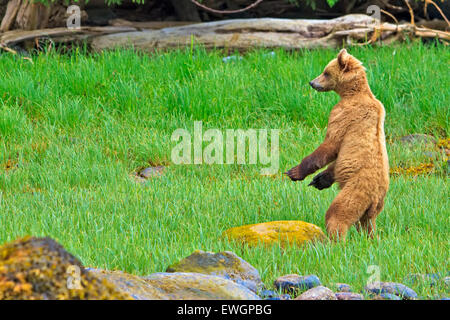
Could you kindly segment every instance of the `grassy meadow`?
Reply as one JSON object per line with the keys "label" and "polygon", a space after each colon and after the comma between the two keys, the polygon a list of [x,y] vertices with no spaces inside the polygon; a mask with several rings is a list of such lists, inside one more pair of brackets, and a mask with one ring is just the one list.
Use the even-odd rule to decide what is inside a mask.
{"label": "grassy meadow", "polygon": [[[337,94],[315,92],[308,84],[336,54],[339,50],[319,50],[290,53],[280,50],[273,55],[257,50],[225,64],[221,58],[234,53],[196,49],[147,54],[124,50],[88,54],[81,50],[68,54],[42,53],[31,56],[32,62],[7,53],[0,55],[0,244],[27,235],[53,237],[87,266],[121,270],[140,275],[163,271],[171,264],[198,249],[215,251],[232,250],[258,269],[267,286],[277,277],[289,273],[316,274],[326,286],[339,281],[348,283],[361,290],[368,278],[367,267],[374,264],[380,267],[381,281],[405,282],[405,277],[412,273],[445,273],[449,272],[449,197],[448,170],[445,155],[436,149],[424,151],[422,146],[402,144],[398,138],[413,133],[426,133],[443,140],[449,137],[450,96],[449,49],[443,46],[407,44],[401,46],[372,48],[352,48],[348,51],[364,62],[372,90],[386,108],[386,133],[391,167],[412,167],[431,162],[429,151],[433,154],[434,168],[430,173],[418,175],[397,174],[391,176],[391,185],[384,210],[377,219],[378,239],[369,239],[352,228],[345,244],[318,243],[301,247],[244,247],[221,237],[222,232],[230,227],[276,220],[301,220],[315,224],[325,230],[325,212],[338,191],[337,186],[321,191],[307,186],[312,177],[300,183],[292,182],[281,174],[296,164],[319,145],[324,136],[329,112],[338,99]],[[172,134],[178,127],[193,132],[194,121],[203,121],[203,129],[280,129],[280,171],[274,176],[260,176],[261,165],[174,165],[171,160]],[[138,184],[131,176],[135,171],[152,165],[168,166],[163,175]],[[417,283],[410,286],[423,298],[449,294],[443,282],[433,287]]]}

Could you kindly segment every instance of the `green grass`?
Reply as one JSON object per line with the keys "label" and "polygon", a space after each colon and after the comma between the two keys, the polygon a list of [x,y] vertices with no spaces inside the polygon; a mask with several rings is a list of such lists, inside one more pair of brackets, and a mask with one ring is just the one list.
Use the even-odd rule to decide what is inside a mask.
{"label": "green grass", "polygon": [[[317,274],[325,285],[346,281],[358,290],[364,286],[369,276],[366,272],[368,265],[378,265],[381,270],[381,280],[402,282],[409,273],[449,272],[449,189],[446,165],[440,164],[432,174],[414,177],[393,176],[385,208],[377,220],[379,240],[371,240],[352,229],[345,244],[319,244],[300,247],[245,248],[221,238],[222,232],[230,227],[275,220],[302,220],[316,224],[324,229],[324,214],[338,190],[336,186],[320,192],[306,185],[310,180],[300,183],[289,182],[281,173],[295,164],[318,146],[324,136],[329,112],[338,99],[335,93],[317,93],[307,85],[336,54],[337,50],[304,51],[293,53],[276,51],[276,57],[268,57],[265,51],[256,51],[233,63],[222,63],[223,53],[197,50],[148,55],[123,50],[90,55],[77,52],[70,55],[40,54],[32,57],[34,63],[4,53],[0,58],[0,244],[25,235],[51,236],[80,258],[86,266],[121,270],[140,275],[163,271],[169,265],[197,249],[213,251],[232,250],[257,268],[268,286],[278,276],[289,273]],[[398,137],[412,133],[427,133],[443,139],[449,136],[450,76],[449,71],[450,52],[447,47],[407,44],[402,46],[375,48],[353,48],[349,51],[365,63],[372,91],[386,107],[386,131],[391,166],[416,165],[427,160],[422,150],[407,148],[399,143]],[[272,177],[259,176],[259,165],[171,165],[172,132],[179,127],[192,131],[195,120],[202,120],[204,128],[232,129],[249,128],[280,129],[280,173]],[[144,186],[132,180],[129,175],[140,167],[163,164],[169,166],[164,176],[151,179]],[[432,288],[422,285],[411,285],[422,297],[449,294],[443,283]]]}

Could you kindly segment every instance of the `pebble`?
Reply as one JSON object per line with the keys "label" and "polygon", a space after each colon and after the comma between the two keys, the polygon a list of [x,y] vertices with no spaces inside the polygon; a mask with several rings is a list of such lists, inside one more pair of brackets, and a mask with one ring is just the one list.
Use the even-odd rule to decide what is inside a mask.
{"label": "pebble", "polygon": [[357,293],[347,292],[339,292],[335,293],[337,300],[364,300],[364,299],[363,295]]}
{"label": "pebble", "polygon": [[274,285],[276,289],[282,292],[287,292],[304,291],[320,285],[321,283],[319,279],[316,275],[312,275],[302,276],[295,274],[291,274],[289,275],[285,275],[280,277],[275,280]]}
{"label": "pebble", "polygon": [[404,299],[414,299],[418,297],[417,293],[403,284],[399,283],[389,282],[376,282],[370,284],[365,287],[365,291],[371,294],[379,295],[384,294],[393,294],[400,297]]}
{"label": "pebble", "polygon": [[294,300],[337,300],[337,298],[333,291],[323,286],[318,286],[308,290],[300,295]]}
{"label": "pebble", "polygon": [[138,173],[138,177],[139,176],[146,179],[156,176],[161,176],[165,168],[164,166],[156,166],[154,167],[148,167],[142,170]]}
{"label": "pebble", "polygon": [[241,60],[244,58],[240,56],[232,55],[234,56],[228,56],[223,58],[222,61],[225,63]]}
{"label": "pebble", "polygon": [[335,285],[337,293],[338,292],[352,292],[351,286],[345,283],[336,283]]}
{"label": "pebble", "polygon": [[278,292],[271,290],[262,290],[259,294],[262,299],[267,300],[290,300],[291,298],[292,297],[288,294],[279,294]]}
{"label": "pebble", "polygon": [[393,294],[387,293],[383,293],[378,295],[377,295],[373,297],[372,296],[372,300],[403,300],[400,297]]}

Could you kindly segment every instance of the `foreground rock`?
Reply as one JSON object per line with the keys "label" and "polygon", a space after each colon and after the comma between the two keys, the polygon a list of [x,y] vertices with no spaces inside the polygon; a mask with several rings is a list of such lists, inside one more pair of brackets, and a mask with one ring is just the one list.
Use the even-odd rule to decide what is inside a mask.
{"label": "foreground rock", "polygon": [[111,271],[95,269],[89,270],[97,277],[106,280],[116,286],[117,290],[130,295],[133,299],[142,300],[243,300],[256,300],[260,298],[245,287],[235,283],[233,281],[216,276],[207,275],[196,273],[157,273],[142,277],[137,276],[118,271]]}
{"label": "foreground rock", "polygon": [[261,298],[262,298],[265,300],[290,300],[291,298],[292,297],[288,294],[281,294],[281,295],[277,292],[270,290],[262,290],[259,294]]}
{"label": "foreground rock", "polygon": [[339,292],[352,292],[351,286],[349,284],[343,283],[336,283],[334,286],[336,287],[336,291]]}
{"label": "foreground rock", "polygon": [[224,236],[232,240],[251,245],[263,244],[268,245],[274,244],[283,245],[287,243],[292,244],[301,245],[307,242],[326,239],[322,230],[316,225],[300,221],[291,221],[278,221],[242,226],[229,229],[224,232]]}
{"label": "foreground rock", "polygon": [[364,299],[363,295],[357,293],[347,292],[339,292],[335,293],[337,300],[364,300]]}
{"label": "foreground rock", "polygon": [[287,293],[291,293],[302,292],[312,288],[321,285],[320,281],[318,277],[314,275],[300,276],[296,274],[291,274],[289,275],[281,276],[274,281],[274,287],[278,290]]}
{"label": "foreground rock", "polygon": [[216,276],[193,273],[157,273],[142,278],[149,284],[158,290],[170,300],[260,300],[258,296],[244,286],[234,283],[233,281]]}
{"label": "foreground rock", "polygon": [[383,293],[376,295],[371,298],[371,300],[403,300],[400,297],[394,294],[386,293]]}
{"label": "foreground rock", "polygon": [[128,294],[116,289],[114,285],[99,279],[85,270],[79,260],[50,238],[43,238],[27,237],[4,245],[0,247],[0,300],[7,299],[47,300],[62,299],[132,299]]}
{"label": "foreground rock", "polygon": [[418,296],[416,292],[403,284],[399,283],[389,282],[376,282],[368,285],[364,288],[366,292],[377,295],[388,294],[392,294],[404,299],[416,299]]}
{"label": "foreground rock", "polygon": [[113,285],[116,289],[124,294],[130,295],[132,299],[139,300],[167,300],[168,298],[165,294],[156,288],[149,284],[143,279],[141,277],[119,271],[110,271],[98,269],[88,268],[87,269],[90,273],[100,279],[104,280]]}
{"label": "foreground rock", "polygon": [[196,273],[219,276],[231,280],[248,288],[254,292],[259,291],[262,287],[263,284],[258,271],[247,262],[232,252],[226,251],[224,252],[214,253],[197,250],[194,253],[178,262],[168,267],[166,271],[171,273],[175,272]]}
{"label": "foreground rock", "polygon": [[296,298],[294,299],[297,300],[338,300],[333,292],[333,291],[323,286],[319,286],[308,290]]}

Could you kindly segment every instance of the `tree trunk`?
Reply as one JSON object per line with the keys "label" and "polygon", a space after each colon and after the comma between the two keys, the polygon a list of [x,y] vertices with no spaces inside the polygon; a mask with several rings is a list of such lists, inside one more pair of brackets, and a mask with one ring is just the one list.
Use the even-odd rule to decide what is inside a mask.
{"label": "tree trunk", "polygon": [[10,0],[8,3],[5,15],[0,26],[0,32],[4,32],[12,29],[33,30],[46,28],[49,20],[52,5],[46,6],[41,3],[33,3],[28,0]]}

